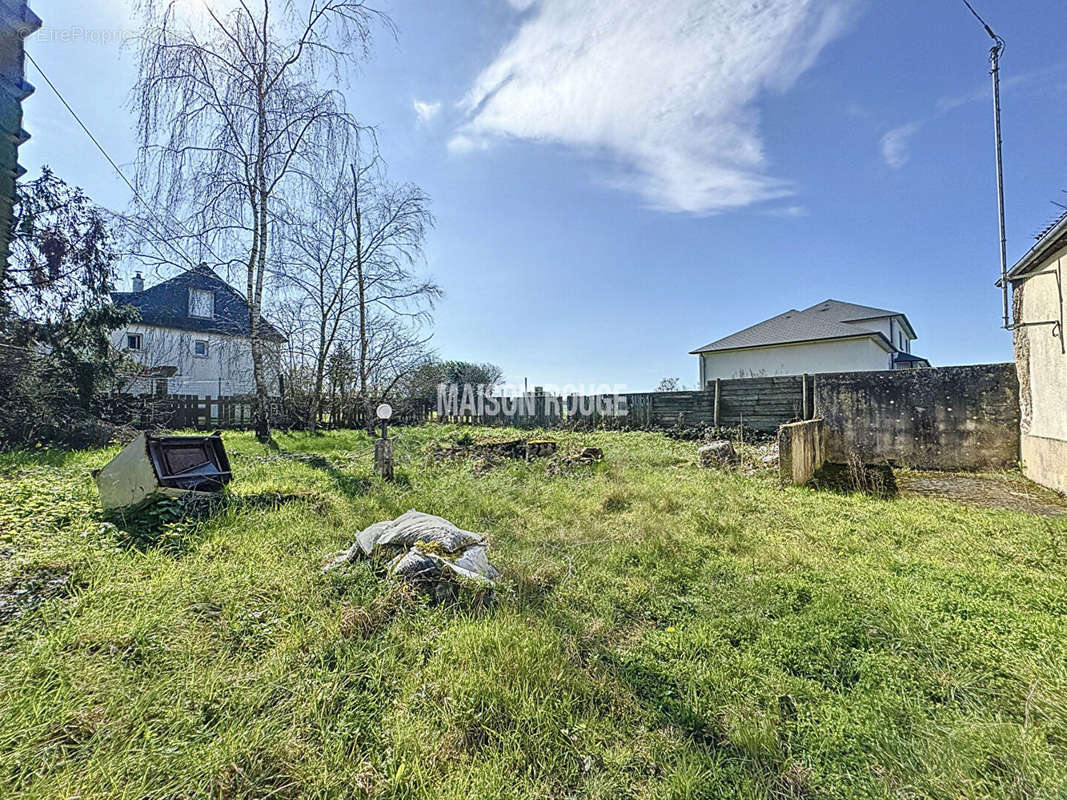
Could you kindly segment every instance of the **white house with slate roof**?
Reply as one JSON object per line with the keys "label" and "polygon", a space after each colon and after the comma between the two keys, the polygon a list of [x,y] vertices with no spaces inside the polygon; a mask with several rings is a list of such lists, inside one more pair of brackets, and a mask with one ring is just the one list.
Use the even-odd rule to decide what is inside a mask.
{"label": "white house with slate roof", "polygon": [[930,367],[929,361],[912,354],[912,343],[918,338],[907,317],[902,313],[832,300],[828,300],[801,311],[792,310],[693,351],[700,359],[700,385],[705,387],[714,380],[858,371],[878,371]]}
{"label": "white house with slate roof", "polygon": [[[249,306],[244,296],[220,278],[205,264],[146,290],[140,274],[133,279],[133,292],[113,292],[112,299],[117,306],[131,306],[140,313],[140,321],[112,333],[112,346],[127,353],[143,366],[143,374],[132,380],[127,390],[134,394],[169,394],[196,395],[202,398],[249,395],[254,393]],[[266,341],[268,354],[267,384],[272,397],[279,394],[278,371],[280,346],[286,338],[264,320],[261,336]]]}

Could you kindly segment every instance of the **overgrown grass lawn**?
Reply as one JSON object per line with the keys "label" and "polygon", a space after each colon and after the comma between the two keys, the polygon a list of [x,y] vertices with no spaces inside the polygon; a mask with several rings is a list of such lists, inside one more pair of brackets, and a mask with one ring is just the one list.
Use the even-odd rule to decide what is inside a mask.
{"label": "overgrown grass lawn", "polygon": [[[398,481],[387,485],[372,476],[368,437],[355,433],[279,436],[282,452],[321,455],[297,461],[263,449],[244,433],[225,436],[237,475],[228,507],[206,521],[172,523],[160,534],[104,522],[90,471],[105,464],[116,450],[69,454],[47,451],[0,456],[0,794],[5,798],[709,798],[1051,798],[1067,796],[1067,522],[917,498],[892,501],[778,488],[771,472],[749,477],[699,469],[695,445],[639,433],[562,434],[564,448],[603,447],[604,463],[550,472],[546,461],[495,466],[427,458],[433,440],[455,439],[461,428],[401,431]],[[364,563],[323,575],[320,566],[363,527],[413,508],[443,516],[492,538],[491,558],[504,575],[497,604],[431,607],[403,596]]]}

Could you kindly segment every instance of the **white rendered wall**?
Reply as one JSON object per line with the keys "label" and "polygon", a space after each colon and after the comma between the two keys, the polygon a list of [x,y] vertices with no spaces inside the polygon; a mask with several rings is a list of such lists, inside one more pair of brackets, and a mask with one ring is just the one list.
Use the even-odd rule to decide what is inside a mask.
{"label": "white rendered wall", "polygon": [[[206,397],[245,395],[255,393],[250,340],[244,337],[234,337],[133,324],[127,328],[113,332],[111,339],[114,347],[127,352],[134,359],[147,367],[178,367],[178,373],[168,381],[169,394],[196,395]],[[156,381],[149,379],[132,380],[127,390],[134,394],[155,393]],[[278,395],[277,370],[276,365],[268,368],[267,389],[272,396]],[[138,334],[142,336],[142,349],[138,351],[127,351],[127,334]],[[207,357],[195,356],[195,344],[199,340],[207,343]],[[276,353],[267,362],[277,365]],[[270,345],[269,350],[276,351],[276,346]]]}
{"label": "white rendered wall", "polygon": [[855,371],[882,371],[892,369],[891,356],[882,345],[870,337],[865,338],[801,344],[702,354],[702,379],[704,383],[718,379],[752,378]]}

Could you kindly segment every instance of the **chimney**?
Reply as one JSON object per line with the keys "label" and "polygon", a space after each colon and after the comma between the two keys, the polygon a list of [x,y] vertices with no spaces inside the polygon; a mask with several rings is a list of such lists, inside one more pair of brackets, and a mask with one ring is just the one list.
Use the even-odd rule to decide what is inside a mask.
{"label": "chimney", "polygon": [[137,272],[132,280],[132,288],[134,293],[139,293],[144,291],[144,280],[141,272]]}

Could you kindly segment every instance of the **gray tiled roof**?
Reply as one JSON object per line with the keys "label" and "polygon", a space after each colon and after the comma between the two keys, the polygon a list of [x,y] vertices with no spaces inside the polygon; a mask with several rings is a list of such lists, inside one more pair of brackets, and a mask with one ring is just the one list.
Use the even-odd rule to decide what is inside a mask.
{"label": "gray tiled roof", "polygon": [[[220,278],[207,265],[201,265],[144,291],[127,293],[112,292],[112,299],[116,306],[131,306],[141,313],[141,322],[147,325],[196,332],[235,336],[250,336],[251,325],[249,305],[243,295]],[[209,320],[189,316],[189,289],[212,291],[215,296],[215,316]],[[283,342],[286,338],[265,320],[262,320],[262,337],[266,340]]]}
{"label": "gray tiled roof", "polygon": [[[1038,235],[1036,244],[1009,270],[1009,279],[1018,278],[1035,269],[1049,256],[1067,242],[1067,213],[1065,213]],[[1000,280],[996,283],[1000,286]]]}
{"label": "gray tiled roof", "polygon": [[801,311],[792,310],[731,335],[696,350],[692,354],[758,347],[847,338],[867,335],[880,337],[892,346],[882,333],[855,323],[866,320],[883,319],[889,317],[906,317],[898,312],[832,300],[828,300]]}
{"label": "gray tiled roof", "polygon": [[828,318],[840,322],[850,322],[901,316],[905,316],[901,312],[832,300],[828,300],[806,309],[803,313],[815,312],[824,315]]}
{"label": "gray tiled roof", "polygon": [[928,363],[928,360],[922,357],[903,352],[899,352],[894,355],[894,360],[898,362],[911,363]]}

